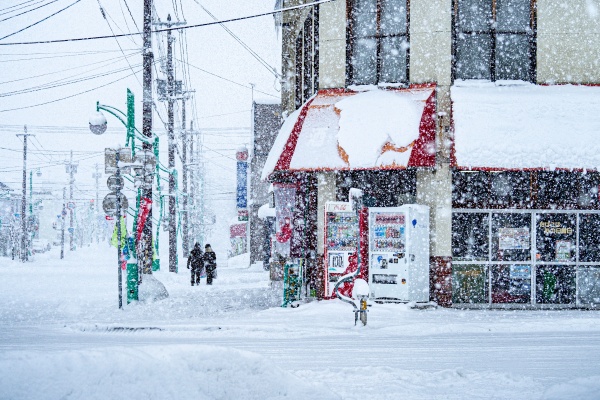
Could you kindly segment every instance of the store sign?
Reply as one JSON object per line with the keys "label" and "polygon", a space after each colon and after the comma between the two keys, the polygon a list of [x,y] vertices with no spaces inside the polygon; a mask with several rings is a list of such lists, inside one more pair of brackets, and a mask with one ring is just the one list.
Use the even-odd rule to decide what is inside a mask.
{"label": "store sign", "polygon": [[574,232],[573,228],[565,226],[560,222],[553,221],[539,221],[539,227],[543,229],[543,233],[546,235],[561,234],[572,235]]}
{"label": "store sign", "polygon": [[248,163],[243,161],[238,161],[237,164],[237,197],[236,197],[238,209],[245,209],[247,206],[247,171]]}

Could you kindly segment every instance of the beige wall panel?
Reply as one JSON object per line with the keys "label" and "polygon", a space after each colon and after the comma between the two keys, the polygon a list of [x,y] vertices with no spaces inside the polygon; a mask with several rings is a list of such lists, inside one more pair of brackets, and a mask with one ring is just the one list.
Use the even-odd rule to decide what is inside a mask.
{"label": "beige wall panel", "polygon": [[346,34],[346,2],[343,0],[338,0],[333,2],[320,5],[319,10],[319,34],[320,40],[345,40]]}
{"label": "beige wall panel", "polygon": [[541,83],[600,83],[600,0],[571,0],[567,1],[549,0],[538,0],[537,39],[537,80]]}
{"label": "beige wall panel", "polygon": [[537,80],[541,83],[600,83],[600,34],[538,34],[537,59]]}
{"label": "beige wall panel", "polygon": [[600,0],[537,0],[538,20],[538,33],[600,33]]}
{"label": "beige wall panel", "polygon": [[438,167],[436,171],[417,171],[417,203],[430,206],[430,256],[449,257],[452,255],[451,241],[452,236],[451,227],[451,190],[452,186],[450,168],[446,165]]}
{"label": "beige wall panel", "polygon": [[450,85],[451,81],[451,36],[450,32],[435,32],[431,33],[411,33],[410,62],[410,79],[411,83],[419,83],[436,82],[441,85]]}
{"label": "beige wall panel", "polygon": [[317,226],[317,253],[322,255],[324,252],[324,217],[325,203],[328,201],[336,201],[336,178],[334,172],[324,172],[317,175]]}
{"label": "beige wall panel", "polygon": [[451,28],[451,0],[410,0],[410,30],[411,34],[416,33],[445,32],[450,32]]}
{"label": "beige wall panel", "polygon": [[334,88],[341,88],[345,87],[345,73],[346,55],[345,40],[322,40],[321,38],[319,48],[319,89]]}

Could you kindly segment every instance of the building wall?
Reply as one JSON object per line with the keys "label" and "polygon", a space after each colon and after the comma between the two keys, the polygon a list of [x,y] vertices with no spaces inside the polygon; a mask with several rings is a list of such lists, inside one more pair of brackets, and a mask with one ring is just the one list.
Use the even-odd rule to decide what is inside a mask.
{"label": "building wall", "polygon": [[324,217],[325,203],[328,201],[336,201],[336,177],[334,172],[324,172],[317,175],[317,188],[318,193],[317,202],[317,251],[318,255],[324,255]]}
{"label": "building wall", "polygon": [[250,251],[250,263],[258,262],[263,260],[262,256],[265,231],[265,222],[258,217],[258,210],[261,206],[269,201],[269,197],[268,190],[271,183],[260,179],[264,165],[280,127],[282,121],[280,104],[262,104],[256,101],[253,105],[253,137],[252,152],[250,162],[249,205]]}
{"label": "building wall", "polygon": [[320,5],[319,12],[319,88],[322,89],[344,87],[346,78],[346,0],[338,0],[337,1]]}
{"label": "building wall", "polygon": [[567,1],[551,0],[537,0],[538,19],[537,26],[537,82],[542,83],[600,83],[600,0],[571,0]]}

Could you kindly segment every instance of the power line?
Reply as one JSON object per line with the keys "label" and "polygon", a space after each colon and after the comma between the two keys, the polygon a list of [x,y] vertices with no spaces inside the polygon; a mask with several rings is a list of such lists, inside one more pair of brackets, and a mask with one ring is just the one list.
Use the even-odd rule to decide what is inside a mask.
{"label": "power line", "polygon": [[3,19],[1,20],[0,21],[1,22],[14,18],[19,16],[33,11],[51,4],[59,0],[52,0],[50,2],[37,7],[20,13]]}
{"label": "power line", "polygon": [[[16,10],[11,11],[7,11],[0,14],[1,15],[8,13],[14,12],[20,9],[28,7],[30,7],[33,5],[26,6],[25,4],[26,4],[36,1],[34,0],[29,0],[18,4],[0,9],[0,12],[14,8],[21,7]],[[45,0],[40,0],[42,1],[37,1],[37,2],[33,4],[34,5],[44,1]]]}
{"label": "power line", "polygon": [[[125,79],[131,76],[132,74],[127,75],[102,85],[74,94],[57,99],[45,102],[32,105],[14,108],[10,109],[6,109],[0,110],[0,113],[25,109],[32,108],[53,103],[57,102],[84,94],[100,88],[105,87],[112,84]],[[142,72],[140,70],[134,73]]]}
{"label": "power line", "polygon": [[[289,7],[279,9],[273,11],[246,16],[211,22],[170,28],[172,30],[183,30],[197,28],[238,21],[256,18],[293,10],[300,9],[326,3],[332,2],[337,0],[317,0],[310,3]],[[94,36],[78,38],[62,39],[40,41],[18,42],[0,43],[0,46],[17,45],[44,44],[94,40],[105,39],[116,37],[138,36],[144,34],[141,32],[115,35]],[[153,30],[152,33],[168,32],[168,28],[166,29],[161,29]],[[1,40],[5,38],[0,38]]]}
{"label": "power line", "polygon": [[0,38],[0,40],[2,40],[9,37],[19,33],[40,23],[62,12],[81,1],[82,0],[76,0],[76,1],[67,6],[60,10],[28,26],[10,34]]}

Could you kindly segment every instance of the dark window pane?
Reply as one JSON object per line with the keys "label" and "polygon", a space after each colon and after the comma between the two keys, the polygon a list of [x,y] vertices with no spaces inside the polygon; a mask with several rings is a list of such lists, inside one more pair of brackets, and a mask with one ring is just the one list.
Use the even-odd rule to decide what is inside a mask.
{"label": "dark window pane", "polygon": [[407,30],[407,25],[406,0],[381,0],[381,20],[380,31],[382,35],[387,35],[404,34]]}
{"label": "dark window pane", "polygon": [[499,31],[524,32],[528,32],[530,25],[530,0],[496,0],[496,29]]}
{"label": "dark window pane", "polygon": [[496,213],[492,215],[492,261],[527,261],[531,260],[531,214]]}
{"label": "dark window pane", "polygon": [[600,267],[579,267],[577,271],[577,294],[579,302],[586,305],[600,305]]}
{"label": "dark window pane", "polygon": [[453,258],[457,261],[475,261],[488,260],[488,240],[489,228],[488,221],[489,219],[488,214],[480,213],[453,213],[452,218],[452,240]]}
{"label": "dark window pane", "polygon": [[572,208],[576,207],[578,195],[577,185],[575,185],[576,179],[576,174],[569,172],[562,172],[539,172],[537,175],[537,208]]}
{"label": "dark window pane", "polygon": [[531,177],[529,172],[500,172],[491,174],[491,203],[497,205],[504,207],[525,207],[531,204]]}
{"label": "dark window pane", "polygon": [[600,176],[599,174],[594,172],[593,173],[587,172],[589,173],[582,174],[579,178],[579,188],[578,205],[583,209],[598,209],[599,205],[599,198]]}
{"label": "dark window pane", "polygon": [[487,206],[489,199],[489,175],[484,172],[457,172],[453,174],[453,190],[452,195],[454,208],[484,208]]}
{"label": "dark window pane", "polygon": [[377,27],[377,0],[355,0],[352,10],[353,30],[353,36],[356,38],[370,37],[375,36]]}
{"label": "dark window pane", "polygon": [[488,303],[488,283],[485,265],[460,265],[454,264],[452,268],[452,300],[454,304],[467,303]]}
{"label": "dark window pane", "polygon": [[509,34],[498,34],[496,44],[496,80],[529,80],[530,65],[531,59],[530,54],[529,39],[527,35]]}
{"label": "dark window pane", "polygon": [[487,31],[490,29],[492,22],[492,0],[459,0],[459,15],[458,20],[459,30],[463,32],[468,31]]}
{"label": "dark window pane", "polygon": [[575,302],[576,284],[575,279],[576,277],[575,268],[566,266],[538,266],[536,274],[536,302],[542,304],[570,304]]}
{"label": "dark window pane", "polygon": [[473,35],[467,34],[459,34],[456,44],[457,45],[456,54],[456,77],[459,79],[491,79],[491,74],[490,70],[491,60],[492,36],[488,34]]}
{"label": "dark window pane", "polygon": [[576,214],[536,214],[536,247],[537,251],[536,258],[539,261],[550,262],[559,261],[575,261],[576,219]]}
{"label": "dark window pane", "polygon": [[375,39],[357,39],[354,43],[354,48],[352,54],[353,80],[353,84],[377,84],[377,75],[376,71],[377,65],[377,47]]}
{"label": "dark window pane", "polygon": [[531,300],[531,265],[501,265],[492,267],[492,303],[529,303]]}
{"label": "dark window pane", "polygon": [[580,230],[579,235],[579,261],[584,262],[600,262],[600,215],[596,214],[580,214],[579,227]]}
{"label": "dark window pane", "polygon": [[404,37],[385,37],[381,39],[381,73],[380,82],[392,83],[406,81],[406,52],[408,45]]}

